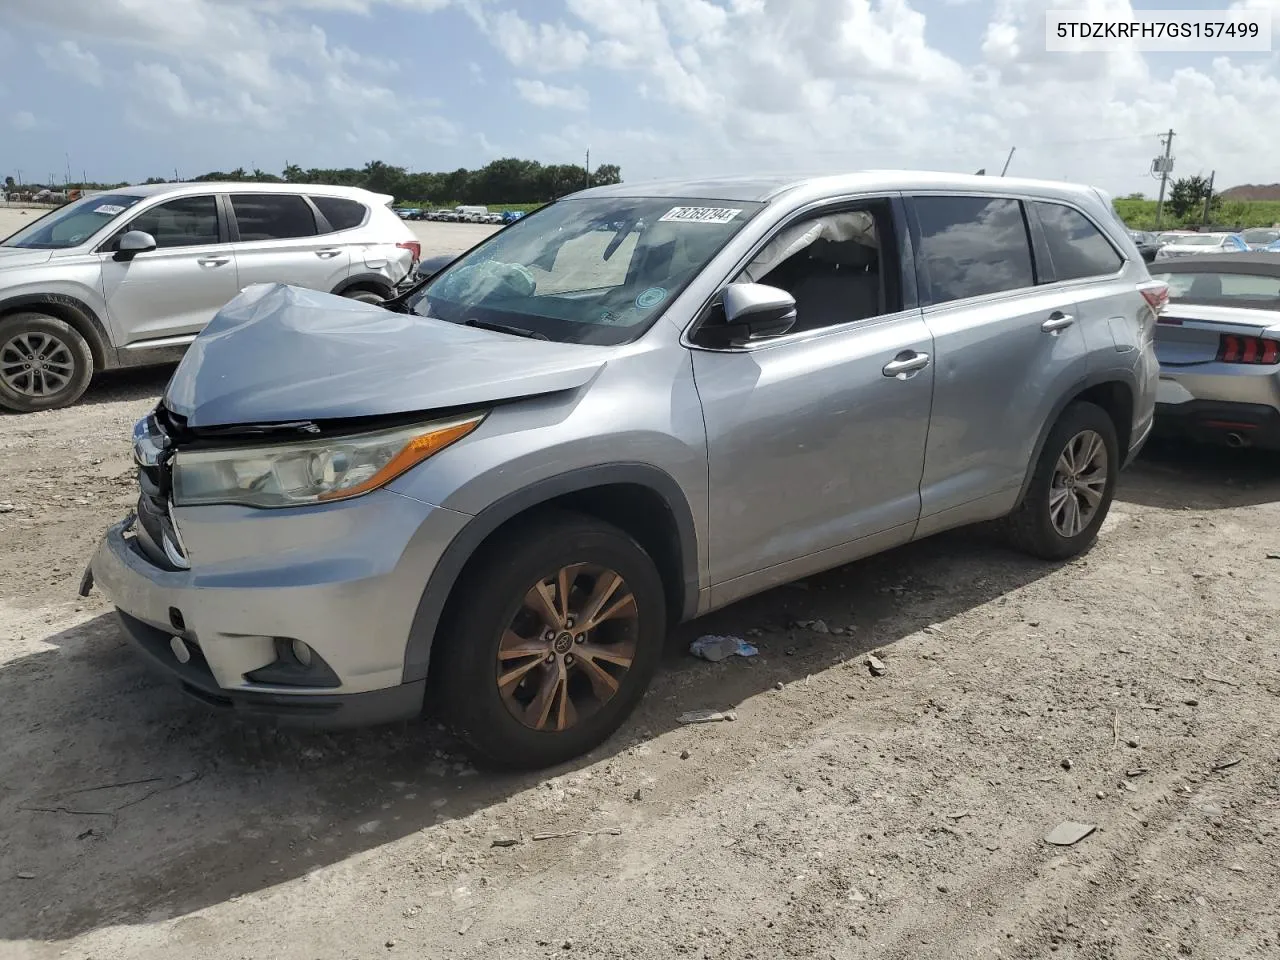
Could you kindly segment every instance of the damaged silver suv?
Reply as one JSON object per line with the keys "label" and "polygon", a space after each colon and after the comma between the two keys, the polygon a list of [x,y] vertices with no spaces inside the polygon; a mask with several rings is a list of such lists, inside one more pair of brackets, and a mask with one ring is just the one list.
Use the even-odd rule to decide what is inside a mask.
{"label": "damaged silver suv", "polygon": [[247,288],[193,342],[154,413],[137,425],[134,441],[141,492],[136,511],[107,532],[85,576],[111,599],[138,650],[194,697],[216,707],[320,726],[368,724],[435,712],[484,757],[507,766],[541,766],[566,760],[608,738],[643,697],[670,626],[761,590],[959,525],[1002,518],[1012,542],[1042,559],[1065,559],[1088,548],[1106,517],[1118,474],[1150,431],[1157,373],[1151,334],[1165,295],[1098,191],[1070,185],[918,173],[868,173],[798,181],[747,179],[598,187],[555,203],[497,233],[385,308],[279,284]]}

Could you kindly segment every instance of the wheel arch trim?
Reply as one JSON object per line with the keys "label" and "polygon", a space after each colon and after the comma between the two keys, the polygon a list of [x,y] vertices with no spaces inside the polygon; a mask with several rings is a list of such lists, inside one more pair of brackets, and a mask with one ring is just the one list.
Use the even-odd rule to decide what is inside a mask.
{"label": "wheel arch trim", "polygon": [[504,524],[527,512],[564,496],[606,486],[627,485],[644,487],[658,496],[671,513],[678,539],[681,581],[684,593],[679,613],[681,619],[689,619],[696,615],[700,587],[697,536],[693,513],[687,498],[677,481],[660,468],[641,463],[615,463],[583,467],[537,481],[496,501],[471,519],[443,550],[429,577],[418,604],[406,643],[403,682],[411,682],[424,678],[428,671],[435,635],[447,602],[465,566],[483,542]]}

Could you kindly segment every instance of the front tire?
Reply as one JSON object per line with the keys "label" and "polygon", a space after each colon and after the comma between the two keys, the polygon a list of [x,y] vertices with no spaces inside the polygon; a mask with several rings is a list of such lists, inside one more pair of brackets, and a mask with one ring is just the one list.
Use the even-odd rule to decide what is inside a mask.
{"label": "front tire", "polygon": [[442,719],[481,759],[505,768],[534,769],[562,763],[591,749],[613,734],[643,697],[660,658],[666,626],[666,604],[661,579],[650,556],[624,531],[590,517],[564,511],[549,512],[490,543],[464,573],[436,641],[438,653],[432,672]]}
{"label": "front tire", "polygon": [[376,292],[360,289],[345,292],[341,295],[347,298],[366,303],[376,304],[380,304],[384,302],[385,298]]}
{"label": "front tire", "polygon": [[78,400],[89,386],[93,373],[93,356],[88,344],[80,333],[62,320],[39,313],[17,313],[0,320],[0,408],[26,413],[68,406]]}
{"label": "front tire", "polygon": [[1022,503],[1007,519],[1008,536],[1014,546],[1041,559],[1059,561],[1079,555],[1090,547],[1108,514],[1121,465],[1115,426],[1107,412],[1093,403],[1077,402],[1067,406],[1052,429],[1036,463],[1029,488]]}

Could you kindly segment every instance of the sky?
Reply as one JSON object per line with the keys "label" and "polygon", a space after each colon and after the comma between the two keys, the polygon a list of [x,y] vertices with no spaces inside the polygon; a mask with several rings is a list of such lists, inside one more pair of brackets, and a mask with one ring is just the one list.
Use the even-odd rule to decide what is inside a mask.
{"label": "sky", "polygon": [[[1047,53],[1043,11],[1066,8],[1125,13],[1136,5],[1112,0],[212,0],[4,0],[0,31],[0,177],[20,173],[27,182],[64,178],[109,181],[196,175],[213,170],[359,166],[376,159],[422,172],[474,167],[505,155],[558,163],[618,163],[627,182],[671,176],[906,168],[997,173],[1014,146],[1010,175],[1083,181],[1120,194],[1157,189],[1149,171],[1162,131],[1174,129],[1175,175],[1216,172],[1216,185],[1280,181],[1280,57],[1275,53]],[[1280,51],[1280,0],[1158,0],[1137,9],[1270,8]]]}

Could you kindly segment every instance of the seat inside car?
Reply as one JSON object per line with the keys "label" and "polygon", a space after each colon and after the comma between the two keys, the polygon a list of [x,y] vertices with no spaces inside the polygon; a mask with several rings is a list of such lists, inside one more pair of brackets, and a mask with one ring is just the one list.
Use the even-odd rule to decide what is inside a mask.
{"label": "seat inside car", "polygon": [[820,238],[803,250],[788,258],[768,273],[761,282],[786,290],[796,299],[798,320],[791,331],[800,332],[873,317],[884,312],[884,296],[879,267],[879,254],[876,249],[854,240],[836,241]]}
{"label": "seat inside car", "polygon": [[1199,274],[1194,277],[1187,295],[1197,298],[1217,298],[1222,296],[1222,285],[1220,276],[1216,274]]}

